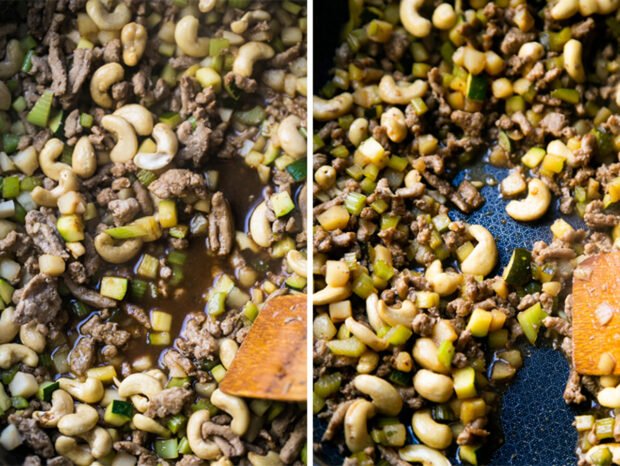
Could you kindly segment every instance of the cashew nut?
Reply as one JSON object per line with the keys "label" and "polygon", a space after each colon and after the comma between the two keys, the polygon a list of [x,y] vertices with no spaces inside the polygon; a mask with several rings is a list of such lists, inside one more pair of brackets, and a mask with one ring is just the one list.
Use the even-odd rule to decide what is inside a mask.
{"label": "cashew nut", "polygon": [[318,291],[314,292],[312,298],[314,306],[318,306],[332,303],[336,302],[341,301],[347,298],[351,295],[351,290],[350,286],[347,285],[343,286],[328,286]]}
{"label": "cashew nut", "polygon": [[88,432],[95,427],[99,418],[97,410],[88,404],[77,404],[75,408],[75,413],[67,414],[59,419],[57,426],[60,433],[69,436],[74,436]]}
{"label": "cashew nut", "polygon": [[124,2],[119,2],[112,12],[107,11],[100,0],[89,0],[86,5],[86,11],[88,15],[100,30],[109,31],[118,31],[131,20],[131,12]]}
{"label": "cashew nut", "polygon": [[449,30],[455,25],[457,20],[457,16],[455,11],[452,5],[448,3],[440,3],[435,9],[432,16],[432,23],[437,29],[444,30]]}
{"label": "cashew nut", "polygon": [[369,123],[366,118],[358,118],[354,120],[349,128],[348,137],[352,144],[357,147],[364,140],[368,138],[368,127]]}
{"label": "cashew nut", "polygon": [[7,110],[10,108],[12,99],[11,91],[8,88],[3,81],[0,81],[0,110]]}
{"label": "cashew nut", "polygon": [[296,159],[303,157],[306,153],[306,140],[300,132],[301,121],[300,118],[294,115],[290,115],[283,120],[278,127],[277,134],[282,149],[289,155]]}
{"label": "cashew nut", "polygon": [[369,323],[373,329],[377,332],[386,325],[380,317],[378,309],[379,305],[379,299],[377,293],[374,293],[367,297],[366,302],[366,312]]}
{"label": "cashew nut", "polygon": [[95,237],[94,244],[95,248],[98,254],[107,262],[115,264],[120,264],[128,261],[134,257],[140,252],[143,242],[142,238],[134,238],[124,240],[117,245],[114,239],[104,232]]}
{"label": "cashew nut", "polygon": [[379,95],[384,102],[397,105],[405,105],[411,102],[412,99],[423,96],[427,91],[428,87],[428,83],[420,79],[408,84],[407,86],[399,86],[391,75],[384,75],[379,84]]}
{"label": "cashew nut", "polygon": [[598,392],[597,397],[599,403],[604,407],[616,409],[620,408],[620,386],[615,388],[611,387],[607,387]]}
{"label": "cashew nut", "polygon": [[479,225],[470,225],[468,228],[468,233],[475,238],[478,242],[474,249],[469,255],[461,264],[461,271],[468,274],[485,276],[491,272],[495,265],[497,260],[497,250],[494,238],[487,229]]}
{"label": "cashew nut", "polygon": [[224,338],[219,341],[219,358],[223,366],[227,369],[229,369],[235,357],[239,347],[236,341],[230,338]]}
{"label": "cashew nut", "polygon": [[199,0],[198,9],[199,7],[200,12],[205,13],[207,13],[213,9],[216,5],[216,0]]}
{"label": "cashew nut", "polygon": [[77,441],[73,438],[60,435],[55,442],[55,449],[57,453],[69,459],[77,466],[88,466],[93,463],[94,459],[90,452],[89,448],[83,445],[78,445]]}
{"label": "cashew nut", "polygon": [[424,466],[450,466],[451,464],[449,460],[442,454],[436,450],[421,444],[414,445],[407,445],[399,450],[399,456],[404,460],[413,463],[420,463]]}
{"label": "cashew nut", "polygon": [[134,163],[140,168],[152,170],[159,170],[169,164],[174,158],[177,152],[178,146],[178,141],[176,135],[170,126],[164,123],[159,123],[153,127],[152,136],[155,140],[157,144],[157,151],[153,153],[146,153],[142,152],[135,155],[134,159]]}
{"label": "cashew nut", "polygon": [[153,118],[151,112],[143,106],[138,104],[127,104],[114,111],[113,115],[121,117],[132,125],[135,131],[138,135],[145,136],[150,135],[153,130]]}
{"label": "cashew nut", "polygon": [[533,178],[528,184],[528,194],[526,198],[520,201],[514,200],[510,201],[506,206],[506,211],[513,219],[521,221],[532,221],[538,219],[544,215],[548,208],[551,202],[551,194],[549,189],[545,183],[539,179]]}
{"label": "cashew nut", "polygon": [[453,393],[453,382],[452,378],[442,374],[435,373],[426,369],[420,369],[414,376],[413,384],[416,391],[419,394],[424,398],[437,403],[447,402],[451,397]]}
{"label": "cashew nut", "polygon": [[113,442],[110,433],[105,429],[101,427],[97,427],[86,433],[77,435],[89,444],[91,454],[95,458],[102,458],[109,454],[112,450],[112,446]]}
{"label": "cashew nut", "polygon": [[123,48],[123,61],[128,66],[135,66],[141,58],[146,48],[148,35],[146,29],[143,25],[133,22],[131,22],[122,27],[120,38]]}
{"label": "cashew nut", "polygon": [[373,375],[357,375],[353,381],[356,389],[372,398],[373,403],[379,412],[383,413],[389,416],[395,416],[402,410],[402,399],[400,395],[393,385],[381,378]]}
{"label": "cashew nut", "polygon": [[551,16],[556,20],[561,20],[566,19],[574,15],[578,12],[583,16],[589,16],[593,14],[608,14],[618,9],[620,2],[619,0],[560,0],[551,10]]}
{"label": "cashew nut", "polygon": [[43,427],[49,428],[56,427],[60,419],[66,415],[73,413],[74,409],[73,399],[67,392],[61,389],[57,389],[52,394],[51,402],[53,406],[47,411],[34,411],[32,417]]}
{"label": "cashew nut", "polygon": [[253,23],[263,21],[271,21],[271,15],[267,12],[263,10],[254,10],[247,12],[238,20],[231,23],[231,29],[233,33],[239,34],[243,34],[248,28],[250,23]]}
{"label": "cashew nut", "polygon": [[455,292],[462,282],[462,277],[460,274],[453,272],[443,272],[442,264],[440,260],[434,260],[426,270],[425,275],[426,280],[432,285],[434,291],[441,296],[447,296]]}
{"label": "cashew nut", "polygon": [[62,171],[58,181],[59,181],[57,186],[51,190],[48,190],[39,186],[35,187],[31,194],[32,200],[39,205],[49,207],[57,207],[58,199],[69,192],[74,192],[79,190],[79,181],[76,175],[70,167]]}
{"label": "cashew nut", "polygon": [[264,248],[269,247],[273,241],[273,232],[269,221],[267,217],[267,213],[268,207],[265,200],[255,208],[251,216],[249,226],[250,234],[255,243]]}
{"label": "cashew nut", "polygon": [[171,435],[169,431],[156,421],[153,419],[143,415],[144,414],[135,414],[132,419],[132,422],[135,427],[140,430],[158,435],[159,436],[167,438]]}
{"label": "cashew nut", "polygon": [[64,143],[56,138],[48,140],[39,154],[39,164],[44,174],[51,179],[55,181],[59,181],[61,173],[66,169],[71,169],[71,167],[65,163],[59,162],[57,160],[62,154],[64,147]]}
{"label": "cashew nut", "polygon": [[251,77],[253,72],[253,67],[255,62],[261,60],[271,59],[275,53],[272,47],[265,43],[261,42],[251,41],[241,46],[238,51],[233,62],[233,67],[232,69],[235,74],[246,77]]}
{"label": "cashew nut", "polygon": [[425,0],[401,0],[400,5],[400,18],[403,25],[407,31],[415,37],[422,38],[428,36],[431,30],[431,22],[420,15],[418,10],[423,6]]}
{"label": "cashew nut", "polygon": [[241,398],[226,394],[217,388],[212,394],[210,400],[212,404],[221,409],[232,416],[231,429],[234,434],[241,436],[245,434],[249,426],[250,418],[249,410],[245,401]]}
{"label": "cashew nut", "polygon": [[72,168],[75,173],[82,178],[87,179],[94,175],[97,167],[97,160],[95,151],[92,144],[87,136],[82,136],[76,143],[72,156]]}
{"label": "cashew nut", "polygon": [[350,112],[353,106],[353,98],[352,94],[345,92],[328,100],[313,96],[313,118],[319,121],[327,121],[336,119]]}
{"label": "cashew nut", "polygon": [[24,53],[18,40],[12,38],[6,46],[6,54],[4,60],[0,62],[0,79],[8,79],[17,73],[21,68],[24,58]]}
{"label": "cashew nut", "polygon": [[124,76],[124,69],[120,64],[112,62],[104,65],[97,69],[93,75],[90,82],[90,91],[93,101],[98,105],[104,108],[111,108],[114,106],[114,102],[108,91],[112,85],[123,80]]}
{"label": "cashew nut", "polygon": [[305,256],[300,252],[296,250],[292,250],[287,253],[287,262],[291,269],[297,274],[303,277],[307,277],[307,260]]}
{"label": "cashew nut", "polygon": [[438,449],[440,450],[448,448],[452,442],[453,435],[450,426],[443,424],[441,424],[433,420],[430,409],[424,409],[415,412],[412,417],[412,427],[417,437],[425,444],[432,448]]}
{"label": "cashew nut", "polygon": [[46,339],[45,334],[40,331],[41,327],[45,332],[45,327],[35,320],[33,320],[20,326],[20,339],[22,343],[37,353],[41,353],[45,349],[46,343]]}
{"label": "cashew nut", "polygon": [[410,329],[412,326],[412,322],[418,311],[416,306],[411,300],[406,300],[391,307],[386,304],[383,300],[379,300],[377,306],[378,314],[381,320],[391,326],[402,325]]}
{"label": "cashew nut", "polygon": [[203,439],[202,434],[202,425],[210,420],[210,415],[208,410],[198,410],[191,415],[187,424],[186,433],[189,445],[195,455],[202,459],[213,460],[220,456],[220,450],[216,443],[212,441]]}
{"label": "cashew nut", "polygon": [[127,376],[118,386],[119,390],[118,391],[120,397],[129,397],[136,394],[145,395],[149,400],[158,394],[163,390],[162,384],[155,378],[146,374],[137,373]]}
{"label": "cashew nut", "polygon": [[585,80],[585,73],[582,61],[582,43],[575,39],[571,39],[565,43],[563,51],[564,53],[564,68],[571,78],[578,83],[583,83]]}
{"label": "cashew nut", "polygon": [[354,453],[361,451],[368,447],[374,445],[368,432],[367,425],[367,420],[376,414],[375,405],[364,399],[358,399],[353,402],[346,411],[344,422],[345,436],[345,442],[350,451]]}
{"label": "cashew nut", "polygon": [[0,317],[0,344],[8,343],[13,340],[19,331],[21,327],[13,322],[14,310],[14,306],[5,308]]}
{"label": "cashew nut", "polygon": [[186,55],[194,57],[205,57],[209,52],[209,39],[205,37],[198,37],[199,22],[197,18],[191,15],[188,15],[179,20],[176,26],[174,33],[175,42]]}
{"label": "cashew nut", "polygon": [[107,130],[115,134],[117,142],[110,153],[110,159],[116,163],[122,163],[130,161],[136,154],[138,146],[136,134],[131,124],[122,117],[113,115],[105,115],[101,121],[102,126]]}
{"label": "cashew nut", "polygon": [[396,107],[392,107],[381,115],[381,126],[385,128],[388,138],[392,141],[398,143],[402,142],[405,138],[408,132],[405,120],[405,116],[401,110]]}
{"label": "cashew nut", "polygon": [[431,338],[418,338],[415,342],[412,354],[415,361],[423,368],[436,372],[450,374],[450,368],[443,365],[439,360],[437,356],[437,346]]}
{"label": "cashew nut", "polygon": [[60,388],[66,391],[74,398],[85,403],[95,403],[101,400],[104,394],[104,388],[102,383],[99,379],[92,377],[87,377],[84,382],[74,379],[62,378],[58,379],[59,385]]}
{"label": "cashew nut", "polygon": [[38,355],[31,349],[24,345],[15,343],[8,343],[0,345],[0,368],[7,369],[16,364],[22,362],[31,367],[36,367],[38,363]]}
{"label": "cashew nut", "polygon": [[383,338],[379,338],[371,329],[356,321],[352,317],[348,317],[345,321],[345,324],[348,330],[354,335],[363,343],[376,351],[384,351],[389,345],[388,341]]}

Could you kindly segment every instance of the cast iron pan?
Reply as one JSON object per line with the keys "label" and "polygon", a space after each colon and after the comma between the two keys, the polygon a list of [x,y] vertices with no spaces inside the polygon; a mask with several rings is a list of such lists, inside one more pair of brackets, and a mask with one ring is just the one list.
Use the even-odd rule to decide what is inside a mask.
{"label": "cast iron pan", "polygon": [[[525,357],[524,367],[520,370],[501,398],[502,408],[489,427],[493,435],[479,455],[480,463],[496,465],[559,465],[576,464],[575,448],[577,443],[577,434],[571,424],[577,412],[567,407],[562,397],[570,366],[561,352],[552,349],[549,344],[544,342],[536,347],[526,346],[521,347]],[[557,208],[552,208],[542,220],[533,225],[517,223],[505,213],[505,201],[499,195],[498,186],[485,186],[481,191],[487,201],[479,210],[468,216],[455,209],[449,215],[454,220],[461,219],[473,224],[481,224],[495,236],[499,253],[499,263],[496,272],[501,271],[508,262],[513,249],[519,247],[532,248],[534,242],[540,240],[551,241],[552,237],[549,227],[558,214]],[[333,66],[334,51],[339,43],[339,34],[341,27],[348,19],[347,1],[316,0],[314,11],[314,79],[315,93],[327,80],[329,71]],[[315,464],[340,465],[344,458],[334,443],[326,442],[321,444],[321,438],[327,423],[314,416],[314,443],[320,446],[320,451],[315,453]],[[454,177],[453,184],[458,185],[466,175],[479,180],[490,175],[499,182],[506,176],[507,170],[487,166],[480,160]],[[583,222],[577,218],[568,218],[569,222],[576,228],[584,228]],[[409,443],[416,442],[409,426]],[[452,463],[459,463],[453,454]]]}

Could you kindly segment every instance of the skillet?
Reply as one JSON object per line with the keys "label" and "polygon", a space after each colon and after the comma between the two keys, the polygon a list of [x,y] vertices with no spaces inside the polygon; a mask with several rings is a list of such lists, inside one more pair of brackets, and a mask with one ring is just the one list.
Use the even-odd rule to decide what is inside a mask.
{"label": "skillet", "polygon": [[[491,420],[491,435],[479,453],[480,464],[501,465],[559,465],[576,464],[575,448],[577,443],[577,432],[571,424],[578,411],[567,406],[562,396],[569,371],[569,364],[561,352],[552,348],[550,342],[539,341],[536,348],[526,345],[520,347],[524,357],[524,364],[500,398],[501,408]],[[452,220],[461,220],[484,226],[494,235],[498,248],[499,262],[494,273],[500,272],[507,264],[514,248],[523,247],[531,250],[535,241],[543,240],[549,243],[553,239],[549,228],[555,219],[560,217],[557,205],[553,205],[542,219],[532,224],[522,224],[509,217],[505,210],[506,201],[499,195],[499,186],[484,185],[481,191],[487,202],[470,216],[452,208],[449,215]],[[314,10],[314,88],[316,94],[329,78],[329,70],[333,67],[334,52],[340,41],[340,30],[348,19],[347,1],[316,0]],[[320,446],[320,452],[315,451],[315,465],[341,465],[345,457],[333,442],[320,442],[327,423],[314,415],[314,443]],[[456,186],[465,178],[484,181],[489,176],[498,182],[508,175],[508,170],[487,166],[481,157],[455,176],[452,184]],[[583,222],[577,217],[562,217],[576,228],[585,228]],[[417,443],[409,425],[407,443]],[[461,463],[451,450],[451,463],[456,464]]]}

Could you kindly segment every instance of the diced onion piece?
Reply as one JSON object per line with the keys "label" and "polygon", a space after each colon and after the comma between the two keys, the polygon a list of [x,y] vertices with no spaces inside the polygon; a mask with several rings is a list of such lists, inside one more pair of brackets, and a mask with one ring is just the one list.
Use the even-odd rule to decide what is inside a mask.
{"label": "diced onion piece", "polygon": [[19,433],[17,429],[13,424],[9,424],[2,432],[0,435],[0,444],[8,451],[14,450],[23,443],[23,439]]}
{"label": "diced onion piece", "polygon": [[39,387],[37,382],[35,378],[32,374],[21,372],[17,372],[10,383],[8,387],[10,392],[12,396],[21,396],[25,398],[28,398],[37,393]]}
{"label": "diced onion piece", "polygon": [[9,201],[0,202],[0,218],[5,218],[12,217],[15,213],[15,205],[13,200],[9,200]]}
{"label": "diced onion piece", "polygon": [[21,269],[20,265],[16,262],[12,260],[7,258],[8,259],[3,259],[0,263],[0,276],[10,282],[12,282],[18,278]]}

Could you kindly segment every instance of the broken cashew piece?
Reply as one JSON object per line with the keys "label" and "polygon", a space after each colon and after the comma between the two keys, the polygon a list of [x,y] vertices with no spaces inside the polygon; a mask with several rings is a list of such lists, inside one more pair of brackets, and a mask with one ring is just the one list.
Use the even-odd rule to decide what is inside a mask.
{"label": "broken cashew piece", "polygon": [[97,159],[95,151],[92,144],[87,136],[82,136],[75,145],[72,157],[72,167],[74,172],[83,179],[89,178],[94,175],[97,167]]}
{"label": "broken cashew piece", "polygon": [[564,56],[564,69],[572,79],[578,83],[583,83],[586,77],[582,61],[582,43],[575,39],[570,39],[564,46],[563,52]]}
{"label": "broken cashew piece", "polygon": [[526,222],[536,220],[543,216],[549,207],[551,200],[551,194],[549,189],[545,183],[539,179],[533,178],[528,184],[528,194],[526,198],[520,201],[514,200],[508,203],[506,207],[506,211],[513,219]]}
{"label": "broken cashew piece", "polygon": [[345,92],[328,100],[313,96],[313,118],[319,121],[326,121],[333,120],[350,112],[353,106],[353,98],[352,94]]}
{"label": "broken cashew piece", "polygon": [[451,464],[449,460],[439,451],[421,444],[417,444],[415,445],[407,445],[399,450],[399,454],[400,458],[411,463],[420,463],[424,466],[450,466]]}
{"label": "broken cashew piece", "polygon": [[237,34],[243,34],[248,28],[251,23],[262,21],[267,21],[271,20],[271,15],[267,12],[263,10],[255,10],[246,12],[239,20],[231,22],[231,31]]}
{"label": "broken cashew piece", "polygon": [[21,327],[13,322],[14,311],[14,307],[6,307],[2,312],[0,319],[0,344],[8,343],[13,340],[19,331]]}
{"label": "broken cashew piece", "polygon": [[405,120],[405,116],[401,110],[397,107],[393,107],[381,114],[381,126],[385,128],[388,138],[395,143],[399,143],[403,141],[407,135],[408,131]]}
{"label": "broken cashew piece", "polygon": [[421,16],[418,10],[423,6],[425,0],[401,0],[399,9],[401,22],[407,31],[415,37],[422,38],[428,36],[431,30],[431,22],[427,19]]}
{"label": "broken cashew piece", "polygon": [[425,277],[433,287],[433,290],[441,296],[447,296],[455,292],[463,280],[460,274],[453,272],[443,272],[443,267],[441,261],[437,259],[430,264],[425,273]]}
{"label": "broken cashew piece", "polygon": [[134,162],[139,168],[151,170],[158,170],[163,168],[173,160],[178,150],[178,141],[176,135],[169,125],[163,123],[159,123],[152,129],[152,136],[155,140],[157,145],[157,152],[151,153],[141,152],[135,155]]}
{"label": "broken cashew piece", "polygon": [[252,41],[241,46],[238,51],[233,62],[233,67],[232,69],[234,73],[248,78],[252,76],[254,64],[256,61],[270,59],[275,55],[273,48],[267,44],[262,42]]}
{"label": "broken cashew piece", "polygon": [[384,75],[379,84],[379,95],[384,102],[397,105],[407,105],[413,98],[422,97],[427,92],[428,86],[427,82],[420,79],[408,84],[407,86],[399,86],[391,75]]}
{"label": "broken cashew piece", "polygon": [[145,27],[142,25],[135,22],[131,22],[123,26],[120,37],[123,49],[123,61],[128,66],[135,66],[141,58],[146,48],[148,35]]}
{"label": "broken cashew piece", "polygon": [[79,190],[79,181],[76,175],[71,168],[67,168],[62,172],[57,186],[51,190],[48,190],[39,186],[35,187],[32,192],[32,200],[37,204],[41,206],[52,207],[56,207],[58,203],[58,199],[69,192],[74,192]]}
{"label": "broken cashew piece", "polygon": [[36,367],[39,359],[37,354],[31,349],[24,345],[15,343],[8,343],[0,345],[0,368],[7,369],[16,364],[21,362],[31,367]]}
{"label": "broken cashew piece", "polygon": [[107,262],[115,264],[120,264],[128,261],[134,257],[140,252],[143,242],[142,238],[134,238],[124,240],[118,244],[116,242],[113,238],[104,232],[103,232],[95,237],[94,244],[96,250],[101,257]]}
{"label": "broken cashew piece", "polygon": [[377,309],[378,314],[381,320],[391,326],[402,325],[407,328],[411,329],[413,319],[418,313],[417,307],[415,305],[412,301],[408,300],[398,303],[393,306],[389,306],[382,300],[378,300]]}
{"label": "broken cashew piece", "polygon": [[109,88],[114,84],[123,80],[124,76],[124,69],[119,63],[107,63],[96,70],[91,79],[90,84],[90,91],[93,101],[103,108],[112,108],[114,105],[114,101],[108,92]]}
{"label": "broken cashew piece", "polygon": [[200,12],[205,13],[206,13],[212,10],[216,5],[216,0],[199,0],[198,7]]}
{"label": "broken cashew piece", "polygon": [[478,242],[474,249],[469,255],[461,264],[461,271],[468,274],[485,276],[489,274],[496,264],[497,258],[497,249],[495,241],[490,232],[485,228],[479,225],[470,225],[467,230],[469,234],[475,238]]}
{"label": "broken cashew piece", "polygon": [[195,455],[202,459],[209,460],[217,459],[220,455],[220,450],[216,443],[213,441],[203,439],[202,434],[202,425],[210,420],[210,415],[208,410],[200,410],[193,413],[190,417],[187,426],[186,432],[189,445]]}

